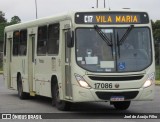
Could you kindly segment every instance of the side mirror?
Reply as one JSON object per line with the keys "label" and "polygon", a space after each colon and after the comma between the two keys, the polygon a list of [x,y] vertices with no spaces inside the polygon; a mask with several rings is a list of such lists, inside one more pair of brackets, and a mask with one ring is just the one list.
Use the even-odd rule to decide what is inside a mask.
{"label": "side mirror", "polygon": [[74,32],[69,30],[65,33],[66,43],[67,41],[67,46],[68,48],[72,48],[74,45]]}

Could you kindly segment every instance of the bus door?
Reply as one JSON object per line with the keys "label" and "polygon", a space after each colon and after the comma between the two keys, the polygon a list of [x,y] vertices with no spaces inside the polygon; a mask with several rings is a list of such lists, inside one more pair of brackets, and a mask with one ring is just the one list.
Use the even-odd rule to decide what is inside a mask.
{"label": "bus door", "polygon": [[67,43],[68,36],[67,38],[68,34],[68,31],[69,33],[70,29],[66,29],[68,30],[65,30],[65,94],[67,99],[72,99],[72,90],[71,75],[71,48],[68,48]]}
{"label": "bus door", "polygon": [[11,78],[12,74],[11,76],[11,71],[12,57],[12,38],[7,38],[7,41],[6,46],[7,44],[6,48],[7,52],[6,53],[6,64],[4,64],[8,66],[6,66],[7,72],[7,84],[8,88],[13,88],[13,83]]}
{"label": "bus door", "polygon": [[29,40],[28,44],[29,42],[28,47],[28,76],[29,88],[30,94],[31,96],[35,96],[35,91],[34,93],[35,89],[35,84],[34,73],[34,69],[35,57],[34,53],[35,55],[34,50],[35,52],[35,34],[30,34],[29,36]]}

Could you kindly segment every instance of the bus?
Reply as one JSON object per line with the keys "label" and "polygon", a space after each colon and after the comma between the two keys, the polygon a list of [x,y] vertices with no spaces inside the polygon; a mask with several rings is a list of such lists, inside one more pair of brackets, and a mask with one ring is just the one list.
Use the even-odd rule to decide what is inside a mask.
{"label": "bus", "polygon": [[114,109],[125,110],[129,108],[131,101],[150,101],[154,99],[155,69],[155,60],[153,36],[150,19],[148,13],[143,11],[129,10],[90,9],[90,10],[75,11],[49,17],[38,19],[28,22],[12,25],[5,28],[4,59],[4,77],[5,85],[8,89],[17,90],[20,99],[25,99],[29,97],[38,95],[52,98],[52,105],[61,110],[69,110],[71,103],[84,102],[108,102],[116,108]]}

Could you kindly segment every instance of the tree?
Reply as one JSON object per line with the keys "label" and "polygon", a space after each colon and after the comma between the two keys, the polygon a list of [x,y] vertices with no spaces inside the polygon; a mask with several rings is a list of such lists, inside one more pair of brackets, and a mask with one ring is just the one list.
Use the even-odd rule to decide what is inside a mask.
{"label": "tree", "polygon": [[[0,42],[3,42],[4,33],[4,29],[6,25],[5,23],[0,23]],[[1,46],[0,45],[0,47],[1,47]],[[0,51],[1,51],[1,50],[0,49]]]}
{"label": "tree", "polygon": [[[2,44],[3,44],[4,31],[5,25],[6,27],[6,22],[7,22],[5,18],[5,14],[1,11],[0,12],[0,44],[3,43]],[[2,46],[0,45],[0,46],[1,49]],[[3,50],[0,49],[0,50],[1,51]]]}
{"label": "tree", "polygon": [[4,23],[8,20],[5,19],[5,15],[1,10],[0,13],[0,23]]}
{"label": "tree", "polygon": [[18,16],[14,16],[12,17],[10,22],[7,22],[6,18],[5,17],[5,12],[4,14],[1,10],[0,13],[0,51],[4,50],[1,48],[3,48],[2,44],[3,46],[4,34],[4,29],[6,26],[16,24],[21,22],[21,20]]}
{"label": "tree", "polygon": [[17,16],[13,16],[11,19],[10,24],[16,24],[21,22],[21,19]]}
{"label": "tree", "polygon": [[[21,22],[21,20],[18,16],[14,16],[12,17],[10,22],[7,22],[5,18],[5,14],[1,11],[0,12],[0,42],[3,42],[4,34],[4,29],[6,26],[16,24]],[[0,45],[0,47],[1,47],[1,46]],[[1,50],[0,49],[0,51],[1,51]]]}
{"label": "tree", "polygon": [[158,20],[155,22],[152,21],[153,37],[154,37],[155,45],[155,55],[156,59],[154,60],[156,60],[156,64],[160,64],[160,59],[159,61],[160,57],[159,58],[160,54],[160,49],[159,51],[160,47],[160,20]]}
{"label": "tree", "polygon": [[[6,27],[6,22],[7,22],[5,18],[5,14],[1,11],[0,12],[0,44],[2,43],[3,44],[4,31],[5,25]],[[0,45],[0,49],[2,46]],[[2,51],[1,49],[0,51]]]}
{"label": "tree", "polygon": [[156,43],[160,43],[160,20],[158,20],[153,24],[152,28],[153,26],[153,33],[154,39]]}

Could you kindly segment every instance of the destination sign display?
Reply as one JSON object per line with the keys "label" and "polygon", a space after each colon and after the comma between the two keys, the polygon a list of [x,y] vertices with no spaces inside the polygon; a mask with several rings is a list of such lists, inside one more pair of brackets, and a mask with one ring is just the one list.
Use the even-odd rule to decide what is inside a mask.
{"label": "destination sign display", "polygon": [[149,18],[147,13],[143,12],[86,12],[88,13],[82,12],[80,12],[75,14],[75,23],[78,24],[145,24],[149,23]]}

